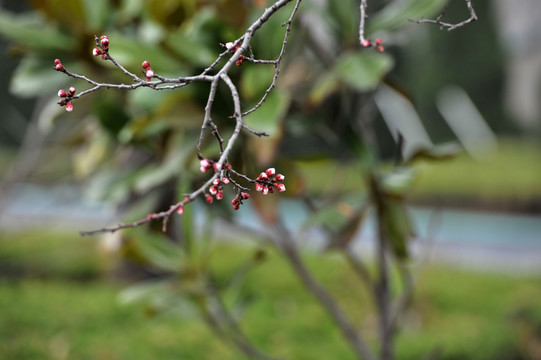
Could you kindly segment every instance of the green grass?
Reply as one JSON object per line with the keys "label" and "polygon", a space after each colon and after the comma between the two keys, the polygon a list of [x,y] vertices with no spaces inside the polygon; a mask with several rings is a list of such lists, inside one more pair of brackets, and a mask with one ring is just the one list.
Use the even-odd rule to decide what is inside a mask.
{"label": "green grass", "polygon": [[481,159],[475,160],[465,153],[463,153],[454,159],[448,161],[426,165],[421,168],[421,175],[414,188],[413,197],[468,197],[483,200],[487,199],[504,200],[527,201],[533,198],[541,199],[541,144],[532,142],[508,141],[500,141],[498,151],[487,155]]}
{"label": "green grass", "polygon": [[[458,198],[463,199],[525,202],[541,198],[541,144],[532,141],[508,140],[502,139],[499,143],[498,151],[488,154],[480,159],[476,160],[464,152],[452,159],[436,162],[425,162],[414,166],[418,171],[418,176],[410,194],[413,199],[449,199]],[[298,166],[304,176],[307,188],[315,192],[326,193],[341,190],[364,189],[359,167],[351,164],[340,164],[324,160],[300,162]]]}
{"label": "green grass", "polygon": [[[59,235],[41,236],[37,245],[28,232],[23,238],[0,236],[1,265],[9,259],[11,266],[27,269],[24,277],[1,277],[0,286],[0,358],[18,360],[55,359],[189,359],[240,359],[244,358],[216,339],[197,316],[179,316],[171,312],[150,316],[143,304],[120,305],[117,294],[127,286],[103,280],[106,261],[98,254],[92,240]],[[532,344],[541,344],[541,279],[535,278],[476,273],[432,266],[416,274],[417,290],[414,305],[402,322],[402,329],[396,345],[399,360],[420,359],[433,350],[441,351],[443,360],[468,359],[514,360],[534,358]],[[242,328],[258,347],[268,353],[290,359],[356,359],[327,315],[300,284],[281,257],[271,252],[263,263],[249,274],[242,291],[252,301],[242,315]],[[305,259],[314,273],[339,300],[342,306],[350,312],[355,322],[370,339],[374,339],[376,323],[366,293],[339,257],[306,254]],[[235,266],[251,255],[249,249],[220,245],[213,253],[213,268],[220,279],[226,279]],[[70,271],[94,274],[80,282],[80,277],[70,275]],[[35,246],[42,246],[30,256],[24,254]],[[89,255],[89,260],[83,261],[83,254]]]}

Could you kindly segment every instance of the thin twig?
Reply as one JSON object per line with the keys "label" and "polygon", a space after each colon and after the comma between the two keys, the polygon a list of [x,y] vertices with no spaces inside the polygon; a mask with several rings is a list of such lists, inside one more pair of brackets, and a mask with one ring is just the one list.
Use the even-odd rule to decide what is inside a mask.
{"label": "thin twig", "polygon": [[439,16],[435,19],[428,19],[422,18],[417,20],[409,19],[409,21],[419,24],[423,23],[434,24],[439,25],[441,30],[446,29],[451,31],[464,26],[477,20],[478,18],[474,8],[470,0],[465,0],[470,16],[469,18],[461,22],[454,24],[443,22],[442,19],[445,14],[447,10],[446,6]]}

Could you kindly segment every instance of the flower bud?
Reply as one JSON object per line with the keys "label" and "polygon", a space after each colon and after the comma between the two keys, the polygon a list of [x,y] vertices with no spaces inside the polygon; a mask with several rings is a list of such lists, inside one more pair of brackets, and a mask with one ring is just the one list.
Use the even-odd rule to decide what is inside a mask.
{"label": "flower bud", "polygon": [[70,87],[69,89],[69,93],[70,95],[74,95],[76,91],[77,90],[73,87]]}
{"label": "flower bud", "polygon": [[60,58],[59,60],[58,58],[54,60],[55,65],[57,65],[61,64]]}
{"label": "flower bud", "polygon": [[241,192],[240,196],[241,196],[243,200],[249,199],[250,195],[249,194],[245,192]]}
{"label": "flower bud", "polygon": [[184,211],[184,207],[182,206],[178,208],[177,213],[180,215],[182,215]]}
{"label": "flower bud", "polygon": [[142,66],[145,70],[146,69],[150,68],[150,62],[146,60],[142,62]]}
{"label": "flower bud", "polygon": [[261,174],[259,175],[258,180],[267,180],[268,178],[267,174],[265,172],[261,172],[263,173],[259,173]]}
{"label": "flower bud", "polygon": [[224,195],[223,192],[223,190],[219,190],[216,195],[216,199],[218,200],[222,200]]}
{"label": "flower bud", "polygon": [[270,168],[266,170],[266,175],[269,177],[273,176],[275,173],[275,168]]}
{"label": "flower bud", "polygon": [[255,189],[257,190],[255,191],[262,191],[263,189],[263,185],[259,183],[256,183]]}
{"label": "flower bud", "polygon": [[285,176],[281,174],[277,174],[274,179],[276,181],[283,181],[285,178]]}
{"label": "flower bud", "polygon": [[73,106],[72,102],[68,102],[66,105],[65,109],[67,109],[65,110],[69,112],[73,111]]}
{"label": "flower bud", "polygon": [[102,50],[98,48],[94,48],[92,52],[93,56],[98,56],[103,54],[103,51]]}
{"label": "flower bud", "polygon": [[263,186],[262,192],[265,196],[266,195],[269,193],[269,190],[268,186]]}
{"label": "flower bud", "polygon": [[365,48],[370,47],[370,41],[367,39],[366,39],[362,41],[361,45]]}
{"label": "flower bud", "polygon": [[377,38],[375,41],[376,46],[377,45],[381,45],[382,43],[382,39],[381,38]]}
{"label": "flower bud", "polygon": [[207,194],[205,194],[205,198],[207,203],[212,203],[214,199],[213,198],[211,195]]}
{"label": "flower bud", "polygon": [[213,184],[215,185],[219,185],[221,181],[219,180],[221,179],[218,178],[214,179]]}
{"label": "flower bud", "polygon": [[279,192],[283,192],[286,191],[286,188],[284,184],[280,183],[276,185],[276,189],[277,188]]}
{"label": "flower bud", "polygon": [[150,68],[146,71],[145,75],[147,79],[147,81],[151,81],[149,80],[155,75],[154,71]]}
{"label": "flower bud", "polygon": [[209,188],[209,192],[213,195],[216,195],[218,191],[216,186],[212,186]]}
{"label": "flower bud", "polygon": [[61,97],[67,97],[68,95],[65,90],[61,89],[58,92],[58,96]]}

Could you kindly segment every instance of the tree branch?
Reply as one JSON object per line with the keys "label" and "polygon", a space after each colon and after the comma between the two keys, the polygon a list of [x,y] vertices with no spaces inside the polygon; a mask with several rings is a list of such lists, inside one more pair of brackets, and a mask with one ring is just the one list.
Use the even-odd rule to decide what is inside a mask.
{"label": "tree branch", "polygon": [[451,31],[464,26],[477,20],[478,20],[475,10],[470,0],[465,0],[470,16],[469,18],[461,22],[454,24],[443,22],[442,20],[447,10],[447,6],[435,20],[422,18],[417,20],[411,19],[409,21],[419,24],[423,23],[434,24],[439,25],[441,30],[446,29],[449,31]]}

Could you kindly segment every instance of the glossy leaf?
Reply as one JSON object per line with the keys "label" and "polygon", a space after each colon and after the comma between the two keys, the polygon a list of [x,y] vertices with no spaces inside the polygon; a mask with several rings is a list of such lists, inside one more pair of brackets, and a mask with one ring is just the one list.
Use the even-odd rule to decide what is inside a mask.
{"label": "glossy leaf", "polygon": [[393,67],[393,61],[391,57],[386,54],[382,54],[369,51],[359,51],[343,55],[335,65],[334,72],[340,80],[357,90],[362,91],[367,91],[375,89],[385,74]]}

